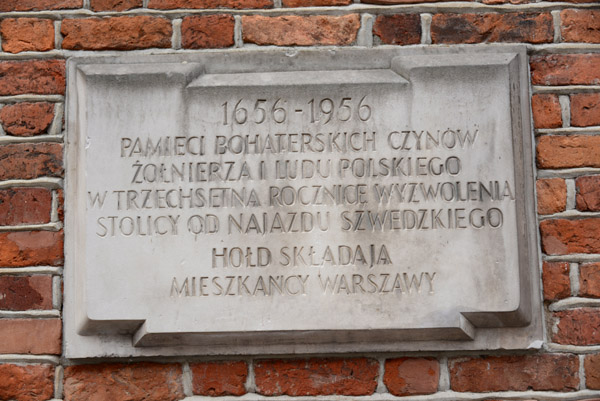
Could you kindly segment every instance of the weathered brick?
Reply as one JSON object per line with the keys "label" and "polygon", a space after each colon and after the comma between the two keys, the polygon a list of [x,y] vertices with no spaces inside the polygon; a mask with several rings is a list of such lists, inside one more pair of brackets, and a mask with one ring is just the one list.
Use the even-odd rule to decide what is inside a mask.
{"label": "weathered brick", "polygon": [[43,231],[20,231],[18,232],[8,232],[0,233],[0,267],[18,267],[40,265],[46,265],[57,266],[62,264],[64,259],[63,250],[63,232]]}
{"label": "weathered brick", "polygon": [[182,382],[182,370],[180,364],[162,364],[145,362],[147,363],[127,364],[118,363],[106,364],[70,366],[66,367],[64,373],[64,396],[66,401],[91,401],[114,400],[141,401],[170,401],[179,400],[184,398]]}
{"label": "weathered brick", "polygon": [[26,137],[33,136],[45,133],[51,124],[54,116],[54,104],[45,102],[32,103],[24,102],[10,105],[6,105],[0,109],[0,122],[3,128],[8,135]]}
{"label": "weathered brick", "polygon": [[273,0],[149,0],[148,8],[161,9],[176,9],[181,8],[186,9],[205,9],[222,8],[245,9],[258,9],[273,8]]}
{"label": "weathered brick", "polygon": [[574,94],[570,96],[571,120],[571,125],[580,127],[600,125],[600,93],[582,93],[578,94]]}
{"label": "weathered brick", "polygon": [[400,45],[419,44],[421,40],[421,22],[419,14],[398,14],[394,15],[379,15],[376,19],[373,28],[373,33],[381,39],[382,43]]}
{"label": "weathered brick", "polygon": [[553,301],[571,296],[569,269],[569,264],[565,262],[543,262],[543,271],[542,276],[544,300]]}
{"label": "weathered brick", "polygon": [[9,18],[0,21],[0,34],[2,37],[2,49],[7,52],[13,53],[17,53],[25,51],[47,51],[54,48],[54,25],[52,20],[32,18]]}
{"label": "weathered brick", "polygon": [[34,309],[52,309],[52,277],[48,275],[34,275],[32,276],[0,276],[0,309],[5,310],[20,311]]}
{"label": "weathered brick", "polygon": [[600,297],[600,263],[588,263],[580,265],[580,277],[579,282],[580,286],[579,291],[579,295],[583,297],[593,297],[597,298]]}
{"label": "weathered brick", "polygon": [[40,224],[49,222],[52,202],[52,195],[50,190],[43,188],[10,188],[6,189],[0,189],[0,226],[7,225]]}
{"label": "weathered brick", "polygon": [[588,176],[578,177],[576,180],[576,208],[581,211],[600,211],[600,175],[596,175],[592,176]]}
{"label": "weathered brick", "polygon": [[184,48],[196,49],[209,48],[226,48],[234,45],[234,26],[235,24],[233,15],[205,15],[199,16],[184,17],[181,27],[182,37],[182,44]]}
{"label": "weathered brick", "polygon": [[64,192],[61,188],[56,191],[57,194],[58,202],[58,208],[57,212],[59,221],[64,221]]}
{"label": "weathered brick", "polygon": [[144,5],[142,0],[90,0],[90,6],[93,11],[124,11],[136,8],[140,8]]}
{"label": "weathered brick", "polygon": [[60,319],[0,319],[0,346],[0,354],[52,354],[57,355],[61,353],[61,336],[62,324]]}
{"label": "weathered brick", "polygon": [[[548,0],[551,1],[558,2],[558,1],[562,2],[577,3],[583,4],[584,3],[592,3],[598,1],[596,0]],[[588,400],[591,401],[597,401],[595,400]]]}
{"label": "weathered brick", "polygon": [[52,398],[54,391],[54,367],[50,365],[28,365],[0,364],[0,399],[5,400],[32,401],[44,401]]}
{"label": "weathered brick", "polygon": [[575,309],[555,312],[554,317],[557,323],[556,327],[552,334],[552,341],[560,344],[579,345],[579,346],[600,344],[600,310],[589,308]]}
{"label": "weathered brick", "polygon": [[61,48],[73,50],[129,50],[149,48],[167,48],[171,47],[172,27],[170,21],[162,17],[140,16],[122,16],[118,17],[75,19],[65,19],[61,25],[61,32],[64,37]]}
{"label": "weathered brick", "polygon": [[537,164],[539,168],[550,169],[585,167],[600,167],[600,136],[586,135],[570,135],[566,136],[552,135],[546,135],[538,138],[536,151],[537,153]]}
{"label": "weathered brick", "polygon": [[[361,0],[360,3],[373,4],[387,5],[406,4],[427,3],[431,3],[443,1],[445,0]],[[447,0],[450,1],[462,1],[460,0]],[[475,1],[473,0],[464,0],[467,1]]]}
{"label": "weathered brick", "polygon": [[34,11],[49,10],[70,9],[81,8],[83,5],[83,0],[2,0],[0,3],[0,12],[19,11]]}
{"label": "weathered brick", "polygon": [[558,96],[553,94],[537,94],[532,96],[531,104],[534,123],[534,128],[556,128],[562,126],[562,114]]}
{"label": "weathered brick", "polygon": [[600,219],[596,218],[587,218],[585,219],[572,220],[560,219],[545,220],[540,223],[540,228],[542,240],[542,249],[546,254],[553,255],[562,255],[576,253],[600,253]]}
{"label": "weathered brick", "polygon": [[430,358],[398,358],[385,361],[385,371],[383,379],[385,385],[390,393],[396,396],[403,396],[431,394],[437,392],[439,380],[439,363],[436,359]]}
{"label": "weathered brick", "polygon": [[560,178],[550,178],[548,179],[541,179],[537,180],[536,185],[537,197],[538,213],[543,215],[557,213],[565,210],[566,206],[566,184],[564,179]]}
{"label": "weathered brick", "polygon": [[537,85],[579,85],[600,84],[600,70],[598,66],[600,62],[600,54],[552,54],[548,55],[531,56],[530,60],[532,84]]}
{"label": "weathered brick", "polygon": [[240,396],[246,394],[245,384],[248,374],[248,368],[247,363],[240,361],[235,361],[231,362],[216,362],[194,363],[189,365],[192,373],[192,381],[193,393],[197,395],[210,396],[222,396],[229,395]]}
{"label": "weathered brick", "polygon": [[451,389],[460,392],[522,391],[528,390],[545,391],[574,391],[578,389],[579,383],[579,360],[576,355],[566,354],[545,354],[541,355],[505,356],[494,356],[478,358],[464,358],[450,359],[449,364]]}
{"label": "weathered brick", "polygon": [[365,358],[335,359],[319,359],[315,358],[306,360],[264,360],[256,362],[254,367],[255,381],[258,393],[269,396],[280,395],[296,396],[339,395],[355,396],[372,394],[376,388],[379,367],[377,361]]}
{"label": "weathered brick", "polygon": [[308,7],[329,6],[343,6],[347,5],[352,4],[352,0],[282,0],[283,7],[288,7],[292,8],[299,7]]}
{"label": "weathered brick", "polygon": [[30,179],[44,176],[59,177],[63,176],[62,156],[63,148],[61,144],[53,143],[20,143],[12,144],[0,145],[0,180],[17,179]]}
{"label": "weathered brick", "polygon": [[561,20],[561,34],[564,42],[600,43],[600,11],[588,9],[584,10],[568,9],[560,12]]}
{"label": "weathered brick", "polygon": [[484,4],[490,5],[503,4],[526,4],[534,2],[533,0],[482,0],[483,5]]}
{"label": "weathered brick", "polygon": [[280,16],[276,17],[254,16],[242,16],[242,22],[243,38],[244,42],[262,45],[292,46],[329,45],[347,45],[355,41],[360,25],[360,20],[357,14],[340,16]]}
{"label": "weathered brick", "polygon": [[64,94],[65,90],[65,60],[32,60],[30,61],[4,61],[0,62],[0,96],[4,95],[35,94]]}
{"label": "weathered brick", "polygon": [[600,388],[600,354],[596,354],[592,355],[587,355],[584,360],[584,366],[586,378],[586,386],[588,389],[599,390]]}
{"label": "weathered brick", "polygon": [[512,13],[500,14],[496,13],[478,14],[448,14],[435,14],[432,19],[431,32],[432,43],[437,44],[479,43],[490,42],[515,42],[548,43],[553,42],[553,25],[551,13]]}

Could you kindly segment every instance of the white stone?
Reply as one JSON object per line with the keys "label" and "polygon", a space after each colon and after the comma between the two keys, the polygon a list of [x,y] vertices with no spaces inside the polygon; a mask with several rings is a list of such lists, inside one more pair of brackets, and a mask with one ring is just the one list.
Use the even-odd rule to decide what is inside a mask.
{"label": "white stone", "polygon": [[528,80],[525,47],[497,46],[493,48],[340,50],[210,52],[205,54],[71,59],[68,64],[65,334],[66,355],[72,358],[110,356],[525,348],[541,338],[541,329]]}

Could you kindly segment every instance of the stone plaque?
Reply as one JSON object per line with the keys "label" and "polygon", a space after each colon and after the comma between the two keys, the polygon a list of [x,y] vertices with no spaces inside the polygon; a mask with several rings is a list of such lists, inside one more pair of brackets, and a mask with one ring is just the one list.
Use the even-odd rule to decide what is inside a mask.
{"label": "stone plaque", "polygon": [[499,46],[478,50],[436,50],[414,49],[208,52],[204,54],[73,59],[69,61],[67,178],[66,353],[70,357],[176,354],[278,353],[512,348],[538,347],[541,332],[528,80],[525,48]]}

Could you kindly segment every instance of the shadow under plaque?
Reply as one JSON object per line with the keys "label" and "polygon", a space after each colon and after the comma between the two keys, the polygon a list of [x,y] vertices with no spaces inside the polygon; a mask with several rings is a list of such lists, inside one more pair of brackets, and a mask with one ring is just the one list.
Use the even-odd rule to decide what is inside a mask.
{"label": "shadow under plaque", "polygon": [[193,55],[129,56],[74,58],[68,61],[67,126],[65,314],[65,351],[68,358],[201,354],[247,354],[540,348],[542,335],[528,75],[525,46],[496,46],[435,49],[342,49],[287,51],[216,51]]}

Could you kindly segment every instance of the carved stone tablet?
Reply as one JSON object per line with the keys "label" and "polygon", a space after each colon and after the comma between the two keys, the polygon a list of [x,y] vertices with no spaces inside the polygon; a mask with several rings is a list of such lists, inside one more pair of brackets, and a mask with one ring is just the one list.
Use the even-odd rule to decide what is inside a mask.
{"label": "carved stone tablet", "polygon": [[66,353],[70,357],[185,354],[278,353],[517,348],[538,347],[541,334],[529,98],[525,48],[499,46],[480,50],[430,50],[418,49],[215,52],[193,55],[90,58],[69,60],[67,167]]}

